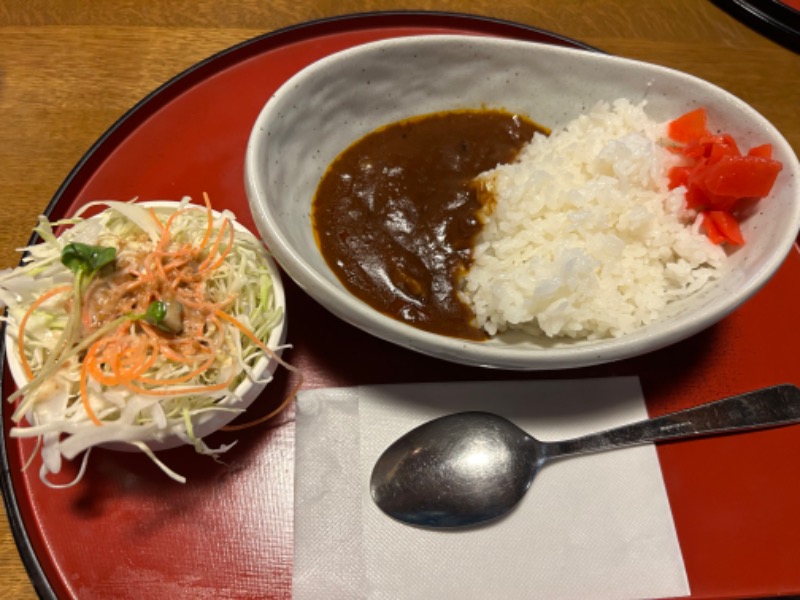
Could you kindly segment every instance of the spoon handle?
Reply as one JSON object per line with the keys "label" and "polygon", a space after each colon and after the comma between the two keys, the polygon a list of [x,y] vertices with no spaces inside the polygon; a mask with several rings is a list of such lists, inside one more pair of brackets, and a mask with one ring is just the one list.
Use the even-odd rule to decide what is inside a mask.
{"label": "spoon handle", "polygon": [[793,385],[785,384],[753,391],[662,416],[637,422],[577,438],[558,442],[548,442],[544,444],[547,458],[590,452],[657,441],[771,427],[800,422],[800,389]]}

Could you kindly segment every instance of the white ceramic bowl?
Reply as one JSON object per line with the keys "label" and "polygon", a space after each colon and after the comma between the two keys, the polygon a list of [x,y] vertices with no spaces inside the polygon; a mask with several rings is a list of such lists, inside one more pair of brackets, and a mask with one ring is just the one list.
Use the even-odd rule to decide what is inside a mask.
{"label": "white ceramic bowl", "polygon": [[[280,272],[272,258],[267,255],[266,260],[273,283],[275,306],[283,310],[283,316],[280,322],[271,332],[266,344],[280,356],[286,333],[286,298]],[[221,429],[240,414],[228,411],[215,411],[201,414],[193,417],[193,429],[196,437],[203,437]],[[9,369],[16,384],[19,388],[28,381],[23,369],[17,349],[16,339],[7,326],[5,335],[6,357]],[[240,399],[225,406],[235,409],[247,409],[266,388],[267,382],[255,382],[247,378],[238,385],[235,391]],[[160,435],[143,441],[153,450],[158,451],[185,445],[185,441],[175,434]],[[263,355],[255,364],[253,371],[261,379],[265,379],[277,368],[277,361]],[[140,202],[143,206],[151,206],[157,209],[174,209],[178,203],[168,201]],[[113,442],[101,445],[109,449],[134,452],[139,451],[129,444]],[[232,221],[237,231],[254,237],[256,236],[237,221]],[[215,217],[220,217],[220,213],[214,211]]]}
{"label": "white ceramic bowl", "polygon": [[[800,166],[789,144],[765,118],[732,94],[696,77],[655,65],[597,53],[526,42],[468,36],[433,35],[394,39],[359,46],[319,60],[291,78],[268,100],[255,123],[247,146],[245,177],[250,206],[260,232],[277,261],[303,289],[337,316],[383,339],[447,360],[474,365],[523,370],[570,368],[612,361],[639,355],[682,340],[715,323],[753,295],[773,275],[793,245],[800,225]],[[715,284],[671,308],[663,318],[628,336],[598,341],[552,341],[505,333],[482,343],[433,334],[384,316],[350,294],[327,266],[315,242],[310,215],[311,204],[318,182],[331,161],[348,145],[380,126],[416,115],[458,108],[496,107],[523,114],[548,127],[558,129],[600,100],[611,101],[623,97],[635,102],[647,99],[647,113],[656,120],[668,120],[699,106],[707,107],[712,126],[732,133],[742,148],[769,142],[783,167],[773,192],[742,225],[748,242],[728,259],[726,274]]]}

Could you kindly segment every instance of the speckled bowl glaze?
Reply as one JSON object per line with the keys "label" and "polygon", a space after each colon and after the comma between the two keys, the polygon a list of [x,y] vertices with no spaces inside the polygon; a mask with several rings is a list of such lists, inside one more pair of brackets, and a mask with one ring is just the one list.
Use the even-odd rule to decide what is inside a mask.
{"label": "speckled bowl glaze", "polygon": [[[686,338],[722,319],[758,291],[776,271],[792,247],[800,225],[800,165],[789,144],[768,121],[748,105],[726,91],[696,77],[667,68],[608,55],[526,42],[471,36],[431,35],[387,40],[356,47],[318,61],[288,80],[267,102],[254,125],[247,147],[245,177],[250,206],[261,235],[282,267],[311,296],[340,318],[381,338],[436,357],[465,364],[520,370],[562,369],[614,361],[646,353]],[[556,130],[601,100],[610,101],[624,97],[634,102],[647,101],[647,113],[656,120],[668,120],[699,106],[707,107],[712,128],[731,132],[743,148],[770,142],[783,167],[771,196],[742,224],[748,243],[729,257],[723,278],[690,298],[672,305],[661,319],[628,336],[597,341],[556,341],[506,333],[480,343],[428,333],[379,313],[350,294],[328,268],[316,244],[310,214],[316,187],[329,164],[344,148],[377,127],[415,115],[451,109],[489,107],[521,113]]]}

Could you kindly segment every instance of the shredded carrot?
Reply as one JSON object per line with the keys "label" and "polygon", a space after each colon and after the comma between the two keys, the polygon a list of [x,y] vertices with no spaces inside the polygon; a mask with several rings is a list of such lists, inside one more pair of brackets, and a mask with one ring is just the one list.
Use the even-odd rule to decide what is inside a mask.
{"label": "shredded carrot", "polygon": [[[156,361],[160,353],[157,343],[146,337],[133,337],[129,336],[125,338],[106,338],[99,341],[90,348],[84,360],[88,360],[90,364],[90,371],[105,383],[112,385],[118,385],[124,381],[132,381],[142,376]],[[100,365],[105,365],[110,372],[104,371]]]}
{"label": "shredded carrot", "polygon": [[152,345],[149,340],[138,337],[134,340],[123,340],[122,345],[113,356],[111,362],[115,372],[121,380],[133,380],[139,378],[155,361],[158,355],[157,347]]}
{"label": "shredded carrot", "polygon": [[20,321],[17,345],[18,351],[23,369],[27,378],[30,380],[34,378],[34,374],[26,357],[25,350],[25,329],[30,316],[34,313],[36,309],[49,299],[56,295],[73,289],[72,285],[63,285],[52,289],[44,293],[32,303]]}
{"label": "shredded carrot", "polygon": [[170,228],[172,224],[179,214],[181,214],[183,211],[179,209],[174,211],[169,217],[163,226],[162,235],[156,248],[157,251],[160,251],[167,246],[171,238],[170,232]]}
{"label": "shredded carrot", "polygon": [[213,227],[213,213],[212,208],[208,194],[204,192],[203,196],[205,205],[207,210],[207,226],[205,234],[203,238],[199,244],[199,249],[203,249],[209,241]]}
{"label": "shredded carrot", "polygon": [[253,332],[234,317],[219,310],[215,311],[215,313],[219,318],[233,325],[243,333],[269,356],[285,368],[292,371],[297,371],[297,369],[284,361],[270,348],[259,339]]}
{"label": "shredded carrot", "polygon": [[[220,318],[230,323],[236,327],[260,348],[271,358],[275,360],[286,369],[299,373],[299,370],[289,364],[279,357],[276,353],[260,340],[245,326],[235,318],[221,311],[216,311],[216,315]],[[257,426],[271,419],[282,411],[295,396],[302,384],[303,380],[301,373],[298,381],[290,393],[275,409],[266,415],[252,421],[243,424],[226,426],[221,429],[225,431],[238,431]]]}
{"label": "shredded carrot", "polygon": [[85,361],[81,364],[80,387],[80,393],[82,404],[87,414],[93,423],[98,426],[102,426],[102,422],[98,418],[94,412],[90,404],[89,399],[87,385],[87,369]]}
{"label": "shredded carrot", "polygon": [[217,252],[225,231],[229,226],[232,231],[233,227],[229,225],[228,220],[224,220],[219,230],[216,238],[203,262],[199,265],[198,270],[200,272],[207,270],[209,264],[214,256]]}
{"label": "shredded carrot", "polygon": [[115,375],[110,375],[104,372],[98,363],[98,360],[95,355],[95,349],[92,345],[83,360],[83,365],[86,369],[88,375],[91,375],[92,378],[99,383],[110,386],[118,385],[119,381],[118,377]]}
{"label": "shredded carrot", "polygon": [[192,259],[189,251],[189,247],[183,247],[179,253],[175,253],[169,263],[162,265],[163,272],[166,274],[180,269],[186,266]]}
{"label": "shredded carrot", "polygon": [[220,310],[231,304],[235,298],[231,296],[219,302],[214,303],[206,301],[196,301],[193,294],[181,292],[177,294],[177,298],[185,307],[194,308],[201,310],[211,309],[212,310]]}
{"label": "shredded carrot", "polygon": [[235,378],[235,374],[226,380],[215,384],[211,384],[203,386],[195,386],[177,389],[154,389],[144,388],[133,383],[122,382],[124,386],[132,391],[143,395],[158,396],[187,396],[219,391],[228,388]]}
{"label": "shredded carrot", "polygon": [[232,250],[234,245],[235,239],[235,232],[233,226],[229,226],[229,240],[227,245],[225,249],[219,256],[215,262],[208,267],[204,269],[202,264],[200,270],[202,271],[207,270],[212,271],[217,269],[224,261]]}
{"label": "shredded carrot", "polygon": [[142,376],[140,376],[136,379],[141,383],[156,385],[173,385],[186,382],[206,371],[214,362],[217,357],[212,353],[205,362],[200,363],[200,365],[194,369],[179,377],[159,379]]}
{"label": "shredded carrot", "polygon": [[148,212],[154,222],[158,227],[160,231],[163,231],[164,227],[163,223],[159,219],[155,210],[152,206],[148,210]]}

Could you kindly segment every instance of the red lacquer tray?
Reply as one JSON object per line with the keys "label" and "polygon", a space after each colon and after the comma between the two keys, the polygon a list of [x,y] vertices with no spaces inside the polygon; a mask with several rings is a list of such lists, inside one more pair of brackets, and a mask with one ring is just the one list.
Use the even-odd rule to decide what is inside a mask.
{"label": "red lacquer tray", "polygon": [[[9,410],[3,403],[3,495],[22,558],[40,595],[46,598],[180,599],[185,598],[290,598],[293,545],[293,416],[291,408],[270,426],[212,436],[211,445],[240,440],[220,464],[196,455],[190,448],[165,452],[162,459],[189,479],[184,487],[166,478],[149,460],[139,455],[95,451],[83,482],[71,489],[53,492],[38,481],[38,462],[23,473],[21,469],[33,445],[8,438]],[[328,20],[282,30],[244,43],[199,64],[145,98],[96,143],[59,190],[48,209],[54,218],[69,214],[81,203],[99,198],[175,199],[208,191],[217,208],[232,208],[244,224],[253,227],[243,187],[243,158],[250,127],[265,101],[288,77],[312,61],[349,46],[392,36],[450,32],[496,35],[585,48],[582,44],[520,25],[469,16],[434,13],[381,13]],[[650,412],[655,415],[754,388],[784,382],[800,383],[800,365],[794,345],[800,334],[795,300],[800,296],[800,253],[795,248],[775,278],[758,296],[718,325],[678,345],[635,360],[574,371],[528,374],[484,370],[446,363],[385,343],[337,320],[287,280],[289,340],[294,346],[285,356],[304,371],[306,388],[396,382],[630,375],[641,377]],[[800,591],[800,428],[786,428],[738,436],[661,445],[659,455],[693,594],[697,598],[775,595]],[[249,417],[265,412],[285,396],[293,382],[283,373],[268,388]],[[14,385],[4,368],[4,398]]]}

